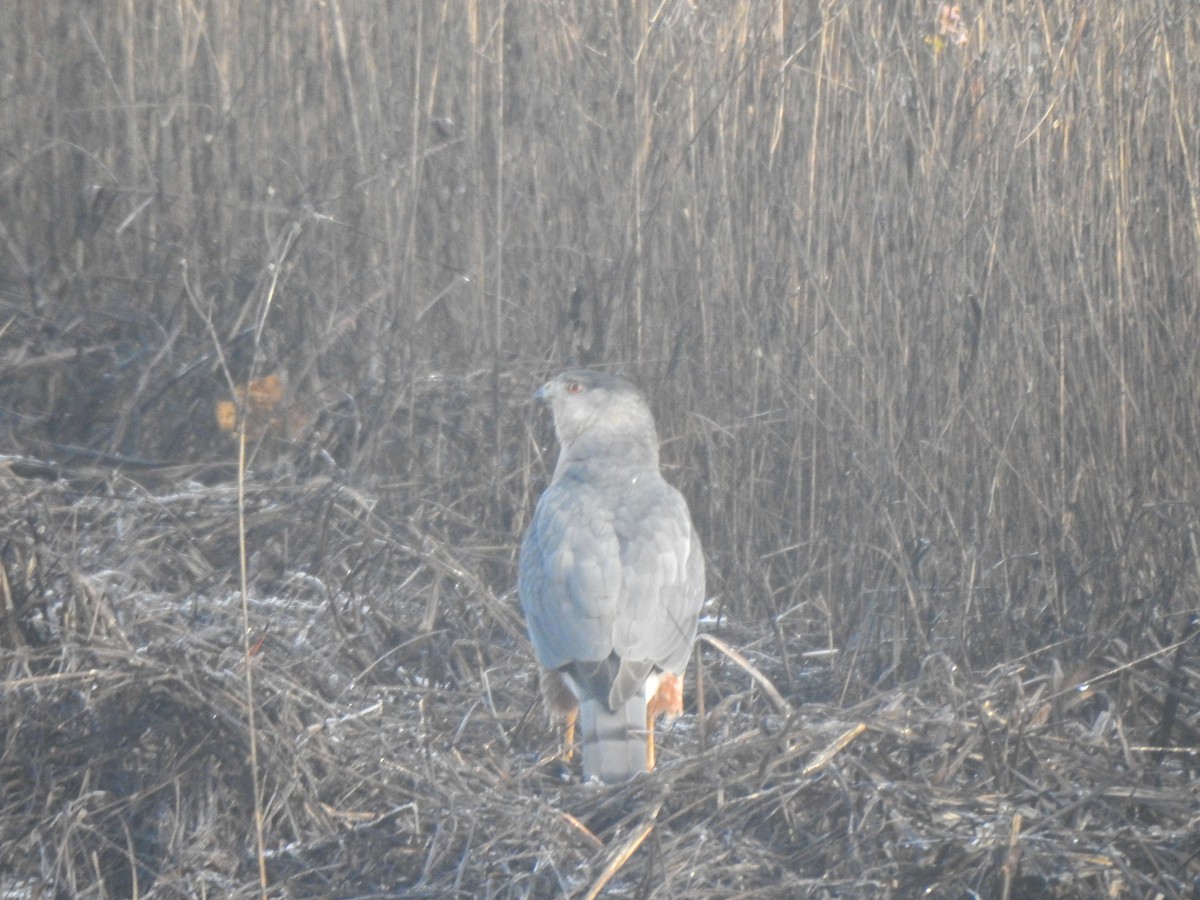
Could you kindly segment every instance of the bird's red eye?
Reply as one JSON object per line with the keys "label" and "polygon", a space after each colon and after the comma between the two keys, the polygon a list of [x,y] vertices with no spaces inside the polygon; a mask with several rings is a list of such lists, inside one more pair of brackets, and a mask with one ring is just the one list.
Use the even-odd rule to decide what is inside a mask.
{"label": "bird's red eye", "polygon": [[572,381],[567,386],[567,392],[571,394],[577,394],[583,391],[583,385],[577,381]]}

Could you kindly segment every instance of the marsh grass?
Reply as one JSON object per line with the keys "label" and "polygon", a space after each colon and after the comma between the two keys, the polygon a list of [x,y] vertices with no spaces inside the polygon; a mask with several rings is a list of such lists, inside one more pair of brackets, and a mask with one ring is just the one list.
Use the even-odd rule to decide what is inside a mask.
{"label": "marsh grass", "polygon": [[[624,896],[826,895],[1189,896],[1196,881],[1196,689],[1197,290],[1200,27],[1187,2],[979,2],[951,21],[937,4],[753,3],[78,4],[13,2],[0,35],[0,488],[4,681],[0,872],[33,896],[257,894],[243,672],[251,664],[272,895],[558,895],[600,886]],[[743,669],[704,647],[704,710],[666,738],[668,766],[625,795],[557,781],[513,590],[514,547],[554,457],[549,432],[528,396],[547,373],[572,364],[616,366],[649,389],[671,479],[687,494],[710,558],[709,628],[772,681],[794,710],[783,719]],[[216,411],[275,376],[283,396],[252,432],[247,490],[250,661],[239,616],[235,446]],[[600,885],[605,864],[638,833],[645,841]]]}

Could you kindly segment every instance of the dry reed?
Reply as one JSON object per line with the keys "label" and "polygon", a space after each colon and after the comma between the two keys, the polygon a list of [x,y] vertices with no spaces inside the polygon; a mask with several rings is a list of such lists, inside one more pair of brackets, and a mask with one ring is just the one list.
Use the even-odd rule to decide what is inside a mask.
{"label": "dry reed", "polygon": [[[248,747],[257,744],[269,896],[873,896],[1193,896],[1198,880],[1196,645],[1200,245],[1200,23],[1184,0],[947,4],[745,3],[92,4],[17,0],[1,15],[0,300],[0,889],[16,896],[259,896]],[[527,398],[544,374],[567,364],[616,365],[651,390],[671,477],[688,495],[709,554],[712,597],[704,628],[741,660],[702,645],[704,704],[665,738],[663,769],[626,790],[603,791],[565,781],[534,700],[530,657],[512,595],[514,546],[551,461],[549,434]],[[240,589],[235,445],[216,415],[242,402],[248,436],[245,508],[247,587]],[[253,671],[254,729],[246,707],[246,646]]]}

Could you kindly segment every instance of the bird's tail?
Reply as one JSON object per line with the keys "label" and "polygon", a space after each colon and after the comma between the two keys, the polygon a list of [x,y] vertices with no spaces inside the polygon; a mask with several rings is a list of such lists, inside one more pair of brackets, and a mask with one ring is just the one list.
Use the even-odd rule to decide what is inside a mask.
{"label": "bird's tail", "polygon": [[613,712],[600,700],[586,699],[581,702],[579,715],[580,737],[584,781],[595,777],[608,784],[628,780],[638,773],[647,771],[649,746],[646,716],[646,699],[641,692],[636,692]]}

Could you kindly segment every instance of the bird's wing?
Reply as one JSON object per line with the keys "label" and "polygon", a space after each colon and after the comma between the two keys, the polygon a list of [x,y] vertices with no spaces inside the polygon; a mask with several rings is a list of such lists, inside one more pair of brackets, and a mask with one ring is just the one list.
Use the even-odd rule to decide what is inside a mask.
{"label": "bird's wing", "polygon": [[518,589],[534,648],[542,666],[553,669],[578,661],[600,661],[606,659],[613,648],[613,625],[620,611],[622,571],[620,547],[614,528],[612,511],[596,497],[593,488],[581,482],[570,480],[554,483],[543,493],[521,546]]}
{"label": "bird's wing", "polygon": [[682,673],[690,656],[705,590],[702,551],[682,495],[660,478],[651,479],[618,510],[616,528],[621,550],[621,597],[614,638],[615,649],[623,659],[647,660],[667,671]]}

